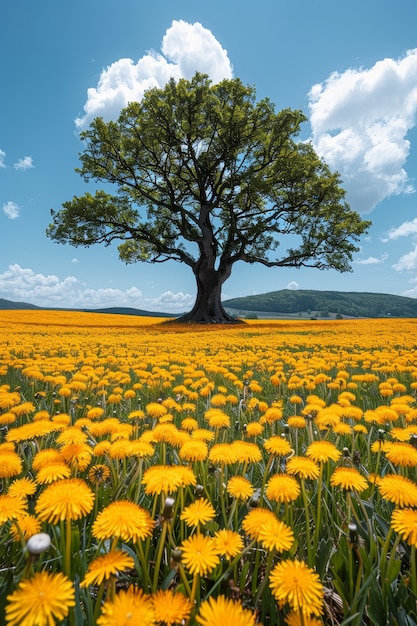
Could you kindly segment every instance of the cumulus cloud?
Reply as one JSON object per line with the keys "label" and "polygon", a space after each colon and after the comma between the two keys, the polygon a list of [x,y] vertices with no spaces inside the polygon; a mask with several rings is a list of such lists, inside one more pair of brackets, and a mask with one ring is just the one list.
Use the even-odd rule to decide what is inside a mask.
{"label": "cumulus cloud", "polygon": [[2,208],[5,215],[10,219],[15,219],[19,217],[20,213],[20,209],[18,205],[14,202],[13,201],[9,201],[5,203],[4,203]]}
{"label": "cumulus cloud", "polygon": [[405,56],[397,60],[388,58],[379,61],[369,69],[349,69],[342,73],[334,72],[324,82],[314,85],[309,93],[310,118],[312,129],[312,142],[317,152],[332,168],[339,171],[348,194],[347,198],[352,208],[364,214],[372,211],[378,203],[390,196],[413,191],[413,184],[404,168],[411,146],[406,134],[415,126],[417,106],[417,48],[407,52]]}
{"label": "cumulus cloud", "polygon": [[25,156],[17,161],[14,165],[15,170],[23,171],[25,170],[34,168],[32,156]]}
{"label": "cumulus cloud", "polygon": [[358,265],[372,265],[384,263],[387,260],[388,256],[387,254],[383,254],[379,257],[369,256],[369,257],[362,259],[355,259],[354,263]]}
{"label": "cumulus cloud", "polygon": [[0,168],[5,168],[5,162],[6,152],[0,149]]}
{"label": "cumulus cloud", "polygon": [[397,239],[404,236],[408,236],[417,235],[417,218],[413,219],[414,220],[404,222],[399,226],[389,230],[386,236],[381,239],[384,243],[393,240]]}
{"label": "cumulus cloud", "polygon": [[417,269],[417,245],[415,245],[413,249],[409,252],[401,256],[397,263],[394,264],[393,267],[396,271],[411,271]]}
{"label": "cumulus cloud", "polygon": [[119,59],[102,71],[97,86],[89,88],[87,92],[87,100],[84,106],[84,115],[74,120],[79,131],[86,128],[94,118],[99,116],[108,121],[117,118],[120,112],[129,102],[141,100],[145,91],[152,87],[162,88],[172,77],[176,80],[183,78],[190,79],[198,71],[209,75],[214,82],[233,77],[232,67],[227,53],[209,30],[205,28],[198,22],[191,24],[182,20],[174,21],[163,37],[161,53],[152,50],[136,63],[130,58]]}
{"label": "cumulus cloud", "polygon": [[296,282],[296,281],[292,281],[288,283],[287,288],[289,290],[298,290],[300,287],[299,283]]}
{"label": "cumulus cloud", "polygon": [[134,287],[124,290],[111,288],[91,289],[81,284],[76,277],[71,276],[61,279],[55,275],[44,275],[40,273],[35,273],[31,268],[23,268],[17,264],[13,264],[4,272],[0,274],[0,291],[1,297],[14,301],[24,301],[40,306],[74,308],[86,308],[90,309],[110,307],[129,307],[153,311],[180,313],[191,308],[195,298],[191,294],[165,292],[154,298],[146,298],[140,290]]}

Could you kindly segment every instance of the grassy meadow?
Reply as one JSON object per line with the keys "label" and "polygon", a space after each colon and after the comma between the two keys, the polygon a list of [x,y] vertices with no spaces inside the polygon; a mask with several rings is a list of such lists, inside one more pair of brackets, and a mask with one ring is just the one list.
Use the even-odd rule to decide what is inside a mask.
{"label": "grassy meadow", "polygon": [[399,319],[320,321],[253,321],[227,327],[183,326],[153,318],[55,311],[0,311],[0,622],[10,626],[80,626],[171,625],[295,626],[385,624],[412,626],[417,624],[417,320]]}

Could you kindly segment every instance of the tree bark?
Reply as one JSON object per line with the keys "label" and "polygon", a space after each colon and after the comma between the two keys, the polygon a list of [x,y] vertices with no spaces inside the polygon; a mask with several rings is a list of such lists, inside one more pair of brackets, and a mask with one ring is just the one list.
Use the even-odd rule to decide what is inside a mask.
{"label": "tree bark", "polygon": [[231,271],[231,267],[223,270],[217,270],[211,267],[207,267],[208,264],[201,261],[194,270],[197,286],[197,294],[195,304],[190,312],[176,319],[177,322],[182,322],[206,324],[239,323],[239,321],[228,314],[222,306],[221,297],[222,286],[225,281],[230,275]]}

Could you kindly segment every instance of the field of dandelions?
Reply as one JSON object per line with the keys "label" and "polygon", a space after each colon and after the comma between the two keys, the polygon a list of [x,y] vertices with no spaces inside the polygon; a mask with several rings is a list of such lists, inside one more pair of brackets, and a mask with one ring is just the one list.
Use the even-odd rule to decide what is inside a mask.
{"label": "field of dandelions", "polygon": [[182,326],[152,318],[51,311],[0,311],[0,623],[10,626],[93,626],[156,625],[249,626],[257,624],[295,626],[385,624],[417,625],[417,320],[255,321],[228,327]]}

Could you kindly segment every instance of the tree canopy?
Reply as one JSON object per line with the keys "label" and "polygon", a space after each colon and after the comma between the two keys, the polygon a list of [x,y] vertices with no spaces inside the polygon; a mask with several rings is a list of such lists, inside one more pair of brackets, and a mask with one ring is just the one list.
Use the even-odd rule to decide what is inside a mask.
{"label": "tree canopy", "polygon": [[100,189],[64,203],[59,211],[51,210],[52,220],[46,234],[54,241],[75,246],[110,245],[117,240],[120,259],[127,263],[143,262],[162,263],[171,260],[186,264],[194,273],[197,289],[196,301],[192,311],[180,319],[198,322],[227,322],[231,320],[221,304],[221,289],[236,262],[259,263],[269,267],[310,267],[351,271],[350,263],[358,241],[369,225],[346,202],[339,174],[334,172],[318,157],[310,143],[298,140],[302,123],[307,120],[301,111],[288,109],[277,112],[269,99],[256,100],[255,89],[234,78],[214,85],[206,75],[196,74],[192,80],[171,81],[162,89],[149,89],[140,102],[132,102],[121,112],[117,121],[106,122],[97,117],[82,135],[84,150],[80,157],[81,167],[77,170],[85,180],[112,185],[113,193]]}

